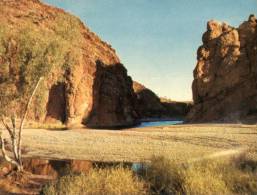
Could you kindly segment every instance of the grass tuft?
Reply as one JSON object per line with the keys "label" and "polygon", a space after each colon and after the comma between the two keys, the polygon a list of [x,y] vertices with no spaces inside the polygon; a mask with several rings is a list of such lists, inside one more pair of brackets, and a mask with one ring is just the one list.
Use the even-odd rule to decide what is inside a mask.
{"label": "grass tuft", "polygon": [[86,194],[95,195],[103,195],[107,194],[118,195],[122,194],[141,195],[146,194],[145,184],[135,176],[133,172],[129,169],[124,168],[120,167],[116,167],[114,168],[96,169],[92,169],[88,174],[72,175],[65,176],[60,178],[56,183],[53,183],[44,187],[42,191],[44,195],[81,195],[79,194],[88,195]]}
{"label": "grass tuft", "polygon": [[56,182],[44,187],[43,192],[44,195],[73,194],[111,194],[115,195],[138,194],[161,195],[201,195],[224,194],[257,194],[257,160],[248,155],[242,155],[242,156],[229,159],[204,160],[196,162],[190,162],[182,164],[168,159],[164,157],[153,157],[151,163],[143,165],[141,169],[138,170],[136,175],[129,167],[125,168],[121,166],[115,167],[108,167],[94,168],[86,175],[70,175],[62,177]]}
{"label": "grass tuft", "polygon": [[149,185],[151,190],[151,194],[163,194],[161,195],[178,194],[203,195],[214,194],[257,194],[257,161],[246,156],[245,156],[228,160],[206,160],[198,162],[183,164],[176,163],[163,157],[153,157],[151,162],[147,168],[140,173],[144,179]]}

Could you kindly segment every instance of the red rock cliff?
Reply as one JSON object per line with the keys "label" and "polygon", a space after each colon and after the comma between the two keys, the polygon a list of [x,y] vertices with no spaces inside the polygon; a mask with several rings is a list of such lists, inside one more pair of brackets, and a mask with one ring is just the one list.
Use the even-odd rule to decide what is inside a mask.
{"label": "red rock cliff", "polygon": [[[132,88],[132,81],[125,68],[121,63],[114,50],[110,45],[104,42],[96,35],[92,32],[78,19],[60,9],[45,5],[36,0],[0,0],[0,28],[8,27],[14,33],[18,34],[22,32],[22,28],[28,26],[34,32],[46,37],[53,37],[53,40],[63,40],[59,44],[67,42],[62,47],[68,51],[66,57],[75,52],[72,61],[65,70],[59,67],[54,68],[44,80],[40,90],[36,96],[29,115],[31,119],[43,122],[52,122],[54,123],[59,121],[70,124],[82,124],[92,127],[109,127],[126,126],[135,124],[134,95]],[[19,88],[22,84],[22,80],[19,75],[20,70],[13,68],[19,66],[15,64],[19,56],[15,52],[19,47],[14,40],[10,39],[9,47],[6,48],[6,52],[0,58],[0,67],[7,64],[8,68],[0,71],[0,78],[5,76],[14,74],[16,71],[14,88]],[[0,79],[0,88],[6,84],[4,79]],[[5,63],[7,56],[13,59]],[[3,89],[0,93],[6,93]],[[37,43],[36,37],[34,42]]]}
{"label": "red rock cliff", "polygon": [[188,121],[193,122],[207,122],[211,121],[232,122],[239,122],[243,121],[248,122],[253,121],[251,122],[257,121],[257,21],[255,16],[251,15],[248,20],[244,22],[237,28],[232,27],[225,23],[221,23],[212,20],[207,23],[207,30],[203,35],[203,45],[198,48],[197,55],[198,62],[194,71],[194,80],[192,86],[194,105],[188,116]]}

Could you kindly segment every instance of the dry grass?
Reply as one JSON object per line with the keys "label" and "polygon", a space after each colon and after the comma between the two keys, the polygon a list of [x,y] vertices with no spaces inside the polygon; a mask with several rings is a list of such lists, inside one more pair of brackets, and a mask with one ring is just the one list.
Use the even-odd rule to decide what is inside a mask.
{"label": "dry grass", "polygon": [[163,157],[154,157],[151,159],[151,163],[147,166],[143,166],[141,170],[138,171],[140,176],[141,175],[149,185],[149,192],[151,192],[151,194],[164,194],[162,195],[171,194],[182,194],[183,192],[183,184],[185,179],[180,165],[174,162]]}
{"label": "dry grass", "polygon": [[[48,159],[83,159],[97,161],[120,162],[124,161],[131,162],[151,162],[146,172],[141,175],[144,180],[138,179],[142,177],[135,176],[131,170],[119,167],[111,168],[94,169],[87,175],[76,175],[64,176],[56,183],[49,185],[46,189],[45,194],[87,194],[109,194],[133,194],[125,190],[134,190],[135,194],[145,193],[145,188],[151,194],[249,194],[257,194],[257,141],[257,130],[256,126],[237,125],[177,125],[173,126],[158,127],[137,129],[137,128],[122,131],[96,130],[91,130],[81,129],[62,131],[53,131],[37,129],[25,129],[23,135],[24,139],[23,144],[24,144],[27,157],[40,157]],[[166,158],[152,158],[153,154],[155,156],[163,156]],[[240,155],[246,151],[248,152],[246,156]]]}
{"label": "dry grass", "polygon": [[25,129],[23,133],[23,145],[26,152],[25,157],[37,157],[49,159],[72,159],[115,162],[148,162],[153,155],[158,156],[162,155],[167,158],[182,161],[190,159],[195,159],[212,156],[216,158],[223,154],[223,158],[228,155],[225,151],[241,151],[252,147],[255,151],[257,147],[257,126],[233,125],[177,125],[173,126],[141,128],[141,129],[134,128],[122,131],[99,130],[85,129],[80,129],[60,131],[36,129]]}
{"label": "dry grass", "polygon": [[99,195],[103,194],[124,195],[142,194],[157,195],[193,195],[234,194],[257,194],[257,161],[248,155],[224,160],[206,160],[199,162],[178,163],[163,157],[153,157],[150,163],[146,165],[135,174],[130,169],[122,167],[122,166],[110,168],[93,169],[86,175],[70,175],[62,177],[56,182],[50,184],[44,187],[43,192],[44,195],[57,195],[61,194],[78,195]]}
{"label": "dry grass", "polygon": [[164,157],[153,158],[151,163],[148,168],[140,173],[150,185],[151,194],[160,194],[164,195],[177,194],[203,195],[222,194],[257,194],[257,161],[252,159],[245,155],[244,157],[227,160],[207,160],[195,163],[179,164],[173,161],[162,158]]}
{"label": "dry grass", "polygon": [[142,195],[146,194],[146,190],[143,182],[136,177],[131,170],[120,167],[115,168],[95,169],[90,171],[87,175],[82,174],[80,175],[70,175],[62,177],[56,182],[44,187],[42,191],[44,195],[103,195],[110,195],[108,194],[116,195],[120,195],[124,194],[131,195]]}

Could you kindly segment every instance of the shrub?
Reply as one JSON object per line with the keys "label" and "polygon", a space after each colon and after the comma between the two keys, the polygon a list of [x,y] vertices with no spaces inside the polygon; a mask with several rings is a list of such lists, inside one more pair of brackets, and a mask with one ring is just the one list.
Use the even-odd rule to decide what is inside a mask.
{"label": "shrub", "polygon": [[0,94],[0,114],[7,115],[15,113],[19,117],[20,113],[33,89],[39,78],[44,77],[44,81],[39,87],[40,89],[35,96],[33,104],[37,104],[37,109],[35,118],[38,119],[44,117],[44,106],[47,102],[48,98],[48,83],[52,84],[60,82],[65,82],[66,77],[64,75],[67,70],[77,65],[82,57],[82,50],[80,45],[83,40],[83,35],[81,31],[81,23],[76,17],[63,13],[56,14],[53,21],[47,22],[47,25],[41,25],[35,24],[35,20],[37,20],[37,15],[32,10],[28,15],[28,19],[24,20],[22,24],[13,26],[11,23],[0,23],[0,92],[5,92]]}
{"label": "shrub", "polygon": [[227,163],[226,166],[221,167],[222,169],[223,175],[223,179],[226,183],[226,185],[230,188],[233,193],[242,194],[257,194],[257,158],[256,154],[249,153],[247,154],[243,154],[240,156],[231,160],[231,162]]}
{"label": "shrub", "polygon": [[[56,182],[44,187],[43,194],[47,195],[70,194],[68,195],[79,194],[115,194],[142,194],[161,195],[184,194],[197,195],[220,194],[257,194],[257,161],[246,156],[229,160],[204,160],[200,162],[181,164],[174,162],[163,157],[153,157],[150,163],[142,167],[138,172],[138,176],[135,176],[130,169],[120,167],[112,168],[92,169],[88,175],[70,175],[62,177]],[[140,176],[141,180],[137,177]]]}
{"label": "shrub", "polygon": [[139,173],[146,181],[149,184],[151,191],[152,194],[160,194],[164,195],[173,194],[182,194],[183,192],[183,185],[185,180],[184,175],[179,165],[172,161],[165,159],[167,158],[161,157],[153,157],[149,166],[145,166],[144,170],[140,170]]}
{"label": "shrub", "polygon": [[204,160],[200,162],[181,164],[176,163],[163,157],[153,157],[150,164],[145,169],[140,171],[140,173],[145,180],[150,185],[151,194],[160,194],[164,195],[177,194],[203,195],[212,194],[257,194],[257,161],[244,156],[236,159],[226,160]]}
{"label": "shrub", "polygon": [[132,195],[142,195],[147,193],[144,186],[144,182],[140,181],[133,173],[131,170],[125,168],[119,167],[115,167],[117,168],[93,169],[86,175],[84,174],[76,175],[70,175],[62,177],[56,182],[51,184],[44,187],[42,191],[44,195],[87,195],[87,194],[94,195],[106,195],[110,194],[115,195],[127,194]]}
{"label": "shrub", "polygon": [[222,177],[223,177],[224,172],[220,169],[222,165],[216,162],[208,161],[204,161],[200,163],[196,163],[190,166],[186,169],[184,171],[185,179],[186,177],[184,184],[183,183],[184,189],[186,194],[197,194],[201,195],[216,194],[230,194],[230,191]]}
{"label": "shrub", "polygon": [[[0,33],[0,44],[2,49],[0,49],[0,57],[2,61],[0,64],[0,68],[4,70],[0,75],[3,78],[0,83],[0,91],[4,92],[6,93],[1,94],[0,110],[4,115],[7,110],[11,110],[18,115],[19,115],[20,110],[16,110],[17,106],[15,104],[18,102],[20,106],[25,105],[40,77],[47,77],[49,72],[56,66],[64,64],[62,48],[59,41],[50,36],[48,36],[44,33],[31,28],[29,26],[17,32],[12,32],[7,26],[4,31]],[[10,102],[14,103],[13,109],[10,106]],[[36,100],[40,98],[42,96],[36,96]],[[40,86],[41,89],[43,86]]]}

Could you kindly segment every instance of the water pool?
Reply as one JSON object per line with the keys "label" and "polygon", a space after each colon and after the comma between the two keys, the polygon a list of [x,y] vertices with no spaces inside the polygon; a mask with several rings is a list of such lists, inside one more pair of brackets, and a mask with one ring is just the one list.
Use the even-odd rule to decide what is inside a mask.
{"label": "water pool", "polygon": [[147,122],[143,122],[138,126],[139,128],[142,127],[150,127],[163,126],[170,125],[181,124],[184,122],[181,120],[168,120],[166,121],[159,121]]}

